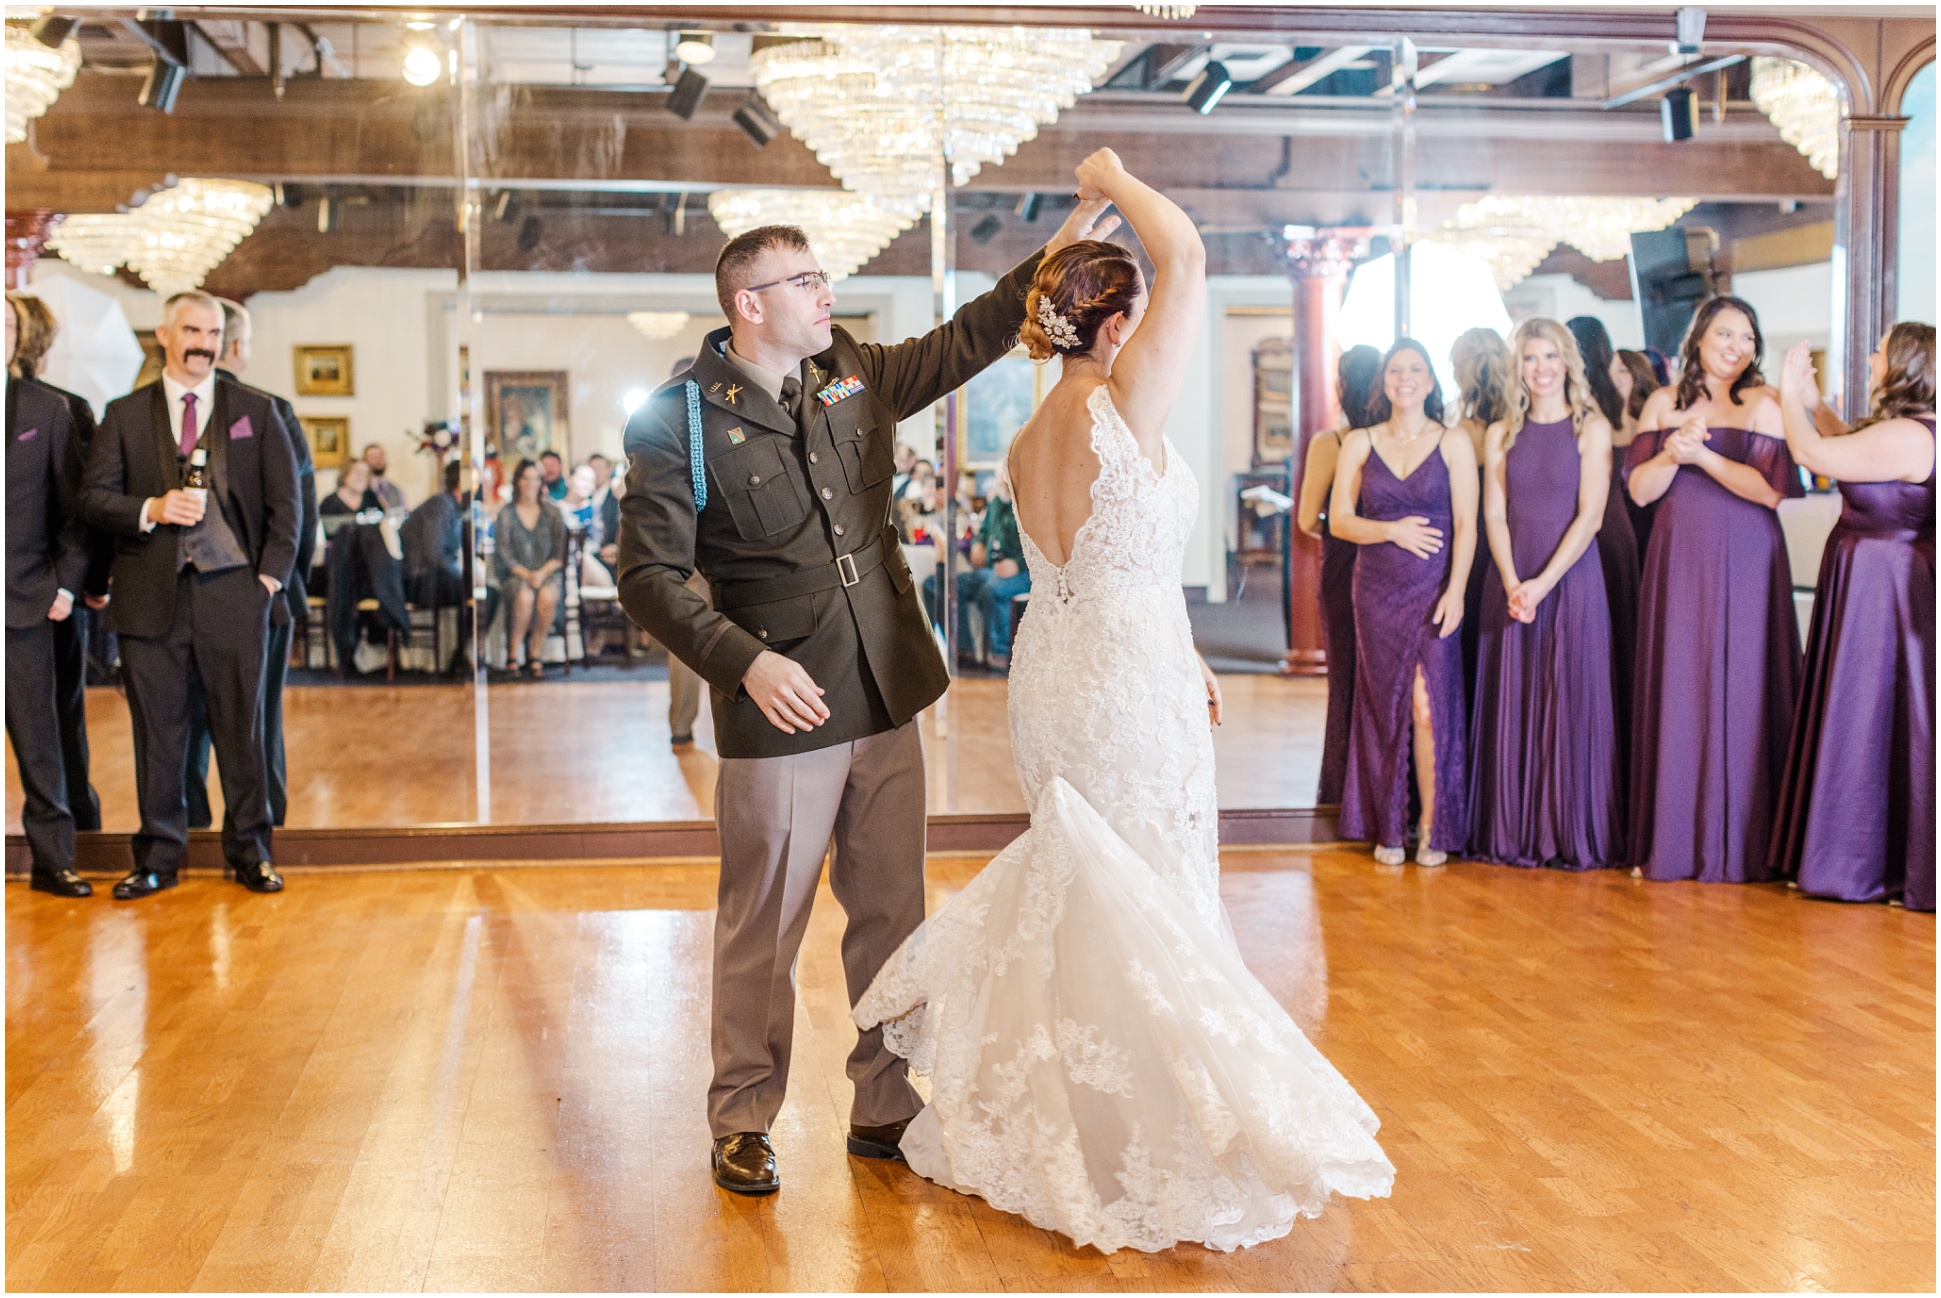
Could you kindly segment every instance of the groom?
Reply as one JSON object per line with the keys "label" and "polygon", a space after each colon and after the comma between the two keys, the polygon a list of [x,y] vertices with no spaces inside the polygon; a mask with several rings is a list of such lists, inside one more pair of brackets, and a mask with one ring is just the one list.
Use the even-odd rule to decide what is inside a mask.
{"label": "groom", "polygon": [[[630,419],[624,439],[630,462],[619,537],[619,592],[629,616],[710,684],[719,759],[715,812],[722,850],[714,949],[710,1118],[715,1182],[736,1194],[770,1194],[781,1184],[767,1133],[784,1100],[795,1010],[794,968],[825,856],[833,838],[830,884],[848,919],[842,949],[851,1004],[924,915],[925,779],[916,717],[949,683],[890,519],[896,422],[920,412],[1008,352],[1023,320],[1023,298],[1043,252],[1019,266],[939,329],[891,347],[861,343],[831,323],[832,289],[801,229],[768,225],[730,240],[716,263],[716,294],[730,325],[709,335],[690,369],[665,386]],[[898,1140],[922,1104],[879,1029],[862,1034],[846,1065],[854,1090],[848,1149],[863,1157],[898,1158]],[[1081,205],[1045,251],[1083,237],[1102,205]],[[697,568],[711,584],[712,601],[685,585]]]}

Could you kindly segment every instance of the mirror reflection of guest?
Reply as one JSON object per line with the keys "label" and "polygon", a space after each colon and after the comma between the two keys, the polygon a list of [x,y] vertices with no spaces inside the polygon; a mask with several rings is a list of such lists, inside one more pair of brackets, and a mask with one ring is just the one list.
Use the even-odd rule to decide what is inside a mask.
{"label": "mirror reflection of guest", "polygon": [[371,487],[380,502],[382,508],[388,511],[401,511],[408,508],[408,502],[403,490],[387,478],[388,456],[383,447],[375,442],[364,447],[363,462],[369,467],[372,479]]}
{"label": "mirror reflection of guest", "polygon": [[1010,666],[1012,611],[1014,598],[1031,590],[1031,578],[1024,561],[1007,462],[1000,461],[992,494],[987,503],[971,546],[971,570],[958,577],[959,646],[971,643],[969,612],[974,606],[981,614],[986,627],[989,666],[1001,670]]}
{"label": "mirror reflection of guest", "polygon": [[564,469],[562,457],[555,451],[547,450],[539,456],[538,465],[541,471],[544,497],[556,502],[564,498],[567,489],[564,479]]}
{"label": "mirror reflection of guest", "polygon": [[347,463],[340,472],[337,489],[319,502],[319,515],[335,521],[324,525],[326,532],[334,532],[347,518],[368,510],[381,510],[383,505],[373,484],[373,474],[367,462],[362,459]]}
{"label": "mirror reflection of guest", "polygon": [[566,559],[566,527],[560,512],[546,500],[541,468],[529,460],[522,460],[513,472],[513,501],[500,511],[494,523],[494,561],[497,580],[509,611],[508,666],[538,679],[546,675],[542,659],[544,641],[553,624],[563,589],[561,573]]}

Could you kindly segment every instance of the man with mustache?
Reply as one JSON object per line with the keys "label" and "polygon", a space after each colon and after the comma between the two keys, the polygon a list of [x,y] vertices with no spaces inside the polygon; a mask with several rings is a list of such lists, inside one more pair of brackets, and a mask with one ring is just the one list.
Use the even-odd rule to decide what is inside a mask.
{"label": "man with mustache", "polygon": [[[82,512],[88,524],[118,537],[109,620],[118,633],[133,728],[141,827],[133,839],[134,867],[113,890],[118,900],[142,898],[176,885],[187,845],[187,804],[183,785],[192,690],[201,687],[226,802],[221,847],[237,881],[254,892],[279,892],[283,885],[271,862],[271,822],[262,734],[262,686],[269,626],[290,616],[280,594],[292,575],[301,515],[295,456],[271,397],[219,376],[215,367],[224,337],[221,305],[207,293],[189,291],[168,298],[156,335],[166,358],[161,378],[110,404],[91,446],[82,495]],[[206,458],[207,498],[182,487],[197,451]]]}

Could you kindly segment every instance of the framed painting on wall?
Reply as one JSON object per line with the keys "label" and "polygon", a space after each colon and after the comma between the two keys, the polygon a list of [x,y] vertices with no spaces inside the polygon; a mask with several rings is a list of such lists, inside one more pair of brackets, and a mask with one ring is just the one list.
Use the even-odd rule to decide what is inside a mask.
{"label": "framed painting on wall", "polygon": [[1291,339],[1271,337],[1260,341],[1254,352],[1254,442],[1253,463],[1255,468],[1277,467],[1287,463],[1294,446],[1293,383],[1293,352]]}
{"label": "framed painting on wall", "polygon": [[485,455],[513,463],[554,449],[564,455],[568,444],[567,371],[487,371],[484,375],[487,425]]}
{"label": "framed painting on wall", "polygon": [[1023,348],[1017,348],[974,376],[958,393],[958,464],[965,470],[995,469],[1007,453],[1012,440],[1034,412],[1045,392],[1045,366],[1032,362]]}
{"label": "framed painting on wall", "polygon": [[348,458],[348,450],[350,443],[348,416],[314,416],[300,415],[299,419],[309,444],[317,468],[324,469],[340,468]]}
{"label": "framed painting on wall", "polygon": [[353,348],[351,344],[330,345],[295,345],[294,352],[296,394],[300,396],[354,396]]}

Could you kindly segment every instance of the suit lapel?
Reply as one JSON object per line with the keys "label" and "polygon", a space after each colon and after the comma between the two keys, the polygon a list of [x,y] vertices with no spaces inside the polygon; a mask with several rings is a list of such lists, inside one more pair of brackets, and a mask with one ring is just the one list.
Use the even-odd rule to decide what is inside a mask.
{"label": "suit lapel", "polygon": [[181,475],[178,461],[179,447],[171,430],[169,406],[165,388],[161,380],[157,379],[153,385],[154,394],[152,400],[154,434],[163,491],[177,489],[181,484]]}

